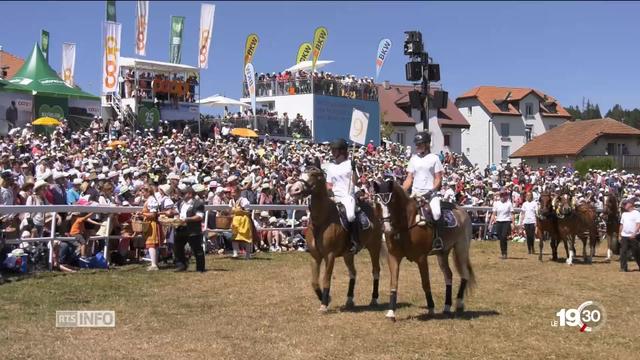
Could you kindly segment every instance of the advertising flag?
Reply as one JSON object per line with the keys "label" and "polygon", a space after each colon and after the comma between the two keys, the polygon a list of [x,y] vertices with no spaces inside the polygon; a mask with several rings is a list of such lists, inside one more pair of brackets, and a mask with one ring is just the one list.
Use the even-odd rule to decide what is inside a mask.
{"label": "advertising flag", "polygon": [[361,145],[365,144],[368,125],[369,119],[369,114],[354,108],[353,109],[350,130],[349,135],[349,139],[353,142]]}
{"label": "advertising flag", "polygon": [[252,33],[253,34],[248,35],[245,43],[244,64],[245,68],[248,63],[252,63],[253,62],[253,58],[259,42],[259,38],[256,34]]}
{"label": "advertising flag", "polygon": [[69,86],[73,86],[74,84],[75,54],[76,56],[76,45],[72,43],[63,43],[62,60],[62,74],[64,82]]}
{"label": "advertising flag", "polygon": [[314,35],[313,46],[312,68],[312,72],[315,71],[315,67],[316,63],[325,44],[327,39],[328,33],[327,29],[324,27],[318,27],[315,31]]}
{"label": "advertising flag", "polygon": [[44,56],[48,63],[49,57],[49,32],[45,30],[41,30],[41,50]]}
{"label": "advertising flag", "polygon": [[185,17],[181,16],[171,16],[171,27],[170,50],[170,63],[181,63],[181,53],[182,37]]}
{"label": "advertising flag", "polygon": [[115,0],[107,0],[106,5],[106,19],[107,21],[116,22],[116,5]]}
{"label": "advertising flag", "polygon": [[309,57],[312,51],[312,46],[310,43],[306,42],[300,45],[296,58],[296,64],[309,60]]}
{"label": "advertising flag", "polygon": [[256,112],[256,92],[255,73],[253,65],[251,63],[247,63],[244,70],[245,78],[250,96],[253,113],[255,116]]}
{"label": "advertising flag", "polygon": [[147,31],[148,27],[149,1],[142,1],[138,0],[136,8],[136,47],[135,51],[136,55],[142,56],[146,56]]}
{"label": "advertising flag", "polygon": [[119,65],[120,56],[121,24],[112,22],[103,22],[103,49],[104,47],[103,58],[102,85],[102,93],[115,92],[118,90]]}
{"label": "advertising flag", "polygon": [[387,57],[390,50],[392,44],[390,40],[388,39],[382,39],[379,44],[377,53],[376,62],[376,79],[377,79]]}
{"label": "advertising flag", "polygon": [[208,69],[208,58],[210,50],[210,46],[214,21],[215,5],[211,4],[206,4],[202,3],[201,7],[200,30],[199,41],[198,68]]}

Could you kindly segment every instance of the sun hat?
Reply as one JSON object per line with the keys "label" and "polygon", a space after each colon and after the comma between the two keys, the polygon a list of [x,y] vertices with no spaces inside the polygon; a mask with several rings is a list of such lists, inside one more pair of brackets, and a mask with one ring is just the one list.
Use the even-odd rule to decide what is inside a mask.
{"label": "sun hat", "polygon": [[50,185],[45,181],[43,180],[38,180],[34,185],[34,186],[33,190],[36,191],[41,187]]}

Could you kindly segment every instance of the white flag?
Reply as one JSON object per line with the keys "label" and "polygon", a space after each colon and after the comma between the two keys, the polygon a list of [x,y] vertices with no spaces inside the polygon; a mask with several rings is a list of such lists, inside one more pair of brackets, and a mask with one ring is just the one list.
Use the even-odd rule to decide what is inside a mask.
{"label": "white flag", "polygon": [[377,79],[387,57],[392,44],[390,40],[388,39],[382,39],[379,44],[376,60],[376,79]]}
{"label": "white flag", "polygon": [[62,74],[64,82],[69,86],[73,86],[74,84],[75,55],[76,51],[76,45],[72,43],[63,43],[62,60]]}
{"label": "white flag", "polygon": [[255,73],[253,65],[251,63],[247,63],[245,67],[245,77],[250,97],[252,106],[253,114],[256,115],[256,92]]}
{"label": "white flag", "polygon": [[215,9],[215,5],[211,4],[206,4],[202,3],[201,6],[201,13],[200,26],[198,64],[198,68],[208,69],[208,59],[213,26]]}
{"label": "white flag", "polygon": [[103,54],[102,89],[103,93],[114,92],[118,91],[119,64],[120,52],[121,28],[121,24],[113,22],[103,22]]}
{"label": "white flag", "polygon": [[353,108],[349,138],[352,142],[357,143],[363,145],[365,144],[369,119],[369,114]]}
{"label": "white flag", "polygon": [[135,54],[142,56],[146,56],[147,31],[148,25],[149,1],[137,1],[136,14],[136,45]]}

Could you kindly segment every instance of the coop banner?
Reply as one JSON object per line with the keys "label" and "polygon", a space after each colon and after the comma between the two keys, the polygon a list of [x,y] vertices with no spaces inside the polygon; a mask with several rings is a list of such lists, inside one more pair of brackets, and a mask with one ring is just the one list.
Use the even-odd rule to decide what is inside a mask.
{"label": "coop banner", "polygon": [[149,1],[137,1],[136,14],[136,46],[135,53],[140,56],[146,56],[147,31],[148,27]]}
{"label": "coop banner", "polygon": [[103,93],[114,92],[118,90],[118,81],[119,69],[120,51],[121,29],[121,24],[112,22],[103,22],[103,47],[104,49],[103,54],[102,89]]}
{"label": "coop banner", "polygon": [[199,41],[198,68],[208,69],[208,58],[210,50],[210,45],[214,21],[215,5],[211,4],[202,4],[201,7],[200,30]]}
{"label": "coop banner", "polygon": [[76,45],[72,43],[63,43],[62,60],[62,74],[64,82],[69,86],[74,86],[74,75],[75,63],[76,49]]}

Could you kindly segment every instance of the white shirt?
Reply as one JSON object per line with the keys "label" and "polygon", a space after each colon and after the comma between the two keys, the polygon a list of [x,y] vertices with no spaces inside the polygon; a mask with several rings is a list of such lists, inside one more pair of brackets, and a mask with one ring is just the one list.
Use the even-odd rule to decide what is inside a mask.
{"label": "white shirt", "polygon": [[510,221],[512,220],[511,215],[512,217],[513,208],[512,203],[509,201],[504,202],[500,201],[496,201],[493,205],[493,211],[496,215],[495,219],[497,223],[498,222]]}
{"label": "white shirt", "polygon": [[521,208],[524,214],[523,217],[522,223],[525,224],[535,224],[536,222],[536,215],[538,208],[538,203],[534,201],[527,201],[525,202],[524,202]]}
{"label": "white shirt", "polygon": [[[180,219],[184,220],[185,219],[187,218],[187,213],[190,208],[193,205],[194,201],[192,198],[192,200],[184,202],[182,204],[180,208]],[[196,212],[194,216],[199,216],[203,218],[204,220],[204,213],[200,212]]]}
{"label": "white shirt", "polygon": [[407,171],[413,174],[412,194],[423,194],[433,189],[434,187],[435,174],[439,172],[443,172],[444,170],[443,166],[438,156],[430,153],[423,157],[414,154],[409,161]]}
{"label": "white shirt", "polygon": [[636,235],[635,233],[637,224],[640,220],[640,214],[637,210],[633,210],[628,212],[624,212],[621,216],[620,224],[622,225],[622,230],[620,235],[623,237],[630,237]]}
{"label": "white shirt", "polygon": [[352,175],[351,161],[346,160],[339,164],[330,163],[327,169],[327,181],[332,184],[332,190],[335,197],[340,198],[354,195],[353,173]]}

